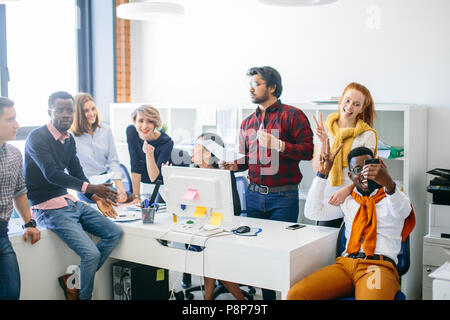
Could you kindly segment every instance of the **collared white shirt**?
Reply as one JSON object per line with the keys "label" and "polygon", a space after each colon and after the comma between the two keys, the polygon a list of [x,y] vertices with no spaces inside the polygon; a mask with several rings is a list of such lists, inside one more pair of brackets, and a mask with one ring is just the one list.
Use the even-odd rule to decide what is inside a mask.
{"label": "collared white shirt", "polygon": [[[392,259],[397,263],[397,256],[401,248],[401,234],[404,224],[404,220],[408,217],[411,212],[411,203],[407,196],[397,187],[395,191],[392,195],[386,194],[386,197],[376,203],[377,231],[377,236],[375,254],[384,255]],[[308,219],[324,221],[336,219],[344,217],[345,226],[346,248],[350,237],[353,221],[360,206],[351,195],[346,198],[343,204],[338,207],[328,204],[329,198],[324,197],[324,193],[327,183],[326,179],[315,177],[308,193],[305,205],[305,215]],[[377,191],[376,189],[370,196],[374,195]]]}
{"label": "collared white shirt", "polygon": [[76,144],[77,156],[85,174],[88,178],[94,175],[99,175],[108,172],[113,172],[112,180],[122,179],[122,176],[119,159],[117,153],[112,133],[110,127],[102,123],[101,126],[95,129],[93,136],[87,133],[85,133],[80,136],[75,136],[75,134],[71,133],[75,140]]}

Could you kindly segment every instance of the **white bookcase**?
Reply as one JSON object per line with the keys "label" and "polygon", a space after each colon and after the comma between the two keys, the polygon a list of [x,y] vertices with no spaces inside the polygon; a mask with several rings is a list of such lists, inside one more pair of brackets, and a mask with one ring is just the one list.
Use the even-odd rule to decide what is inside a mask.
{"label": "white bookcase", "polygon": [[[416,216],[416,226],[410,238],[411,265],[409,271],[402,279],[402,290],[406,295],[408,299],[420,299],[422,290],[422,262],[423,238],[426,233],[426,208],[427,198],[426,193],[427,179],[426,175],[427,167],[427,107],[409,104],[376,104],[375,108],[377,113],[374,123],[374,127],[378,133],[378,138],[385,143],[392,146],[402,146],[404,150],[404,157],[393,159],[382,159],[388,167],[389,172],[394,179],[402,183],[404,191],[412,201]],[[229,148],[237,147],[238,137],[238,130],[242,120],[255,111],[256,105],[249,103],[223,105],[185,105],[181,106],[155,105],[160,111],[163,122],[167,125],[167,132],[173,139],[177,148],[190,149],[196,137],[203,131],[217,131],[224,139]],[[141,104],[135,103],[112,103],[110,107],[111,126],[117,145],[118,152],[122,163],[129,167],[129,158],[126,141],[125,129],[131,122],[131,112]],[[322,113],[324,121],[329,114],[337,111],[337,104],[295,103],[286,103],[300,108],[307,116],[313,129],[315,125],[312,116]],[[303,177],[299,190],[300,200],[300,210],[299,221],[308,222],[303,217],[304,200],[311,184],[313,177],[311,161],[301,161],[300,166]]]}

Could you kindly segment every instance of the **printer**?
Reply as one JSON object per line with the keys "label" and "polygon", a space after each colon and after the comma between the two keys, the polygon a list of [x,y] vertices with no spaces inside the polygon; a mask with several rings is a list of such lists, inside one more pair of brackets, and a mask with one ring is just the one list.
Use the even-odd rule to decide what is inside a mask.
{"label": "printer", "polygon": [[427,187],[427,191],[433,194],[433,200],[429,207],[429,234],[431,237],[446,238],[450,238],[450,170],[446,169],[437,168],[426,172],[433,175],[438,175],[430,181],[430,185]]}

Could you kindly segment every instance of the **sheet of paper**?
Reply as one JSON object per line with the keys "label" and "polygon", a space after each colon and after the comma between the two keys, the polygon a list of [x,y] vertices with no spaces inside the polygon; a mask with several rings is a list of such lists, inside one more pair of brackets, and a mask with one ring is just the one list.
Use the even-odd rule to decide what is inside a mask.
{"label": "sheet of paper", "polygon": [[97,175],[92,176],[89,178],[89,182],[92,184],[102,184],[109,180],[112,177],[113,173],[105,173],[107,174]]}
{"label": "sheet of paper", "polygon": [[207,141],[200,140],[199,142],[207,149],[215,155],[220,161],[231,162],[232,162],[241,158],[245,156],[245,155],[224,148],[215,142],[211,140],[207,140]]}
{"label": "sheet of paper", "polygon": [[200,217],[204,216],[207,212],[207,211],[206,207],[196,207],[196,209],[193,216],[196,217]]}
{"label": "sheet of paper", "polygon": [[223,219],[223,215],[220,213],[213,212],[212,215],[210,224],[216,226],[220,226],[221,223]]}
{"label": "sheet of paper", "polygon": [[450,262],[447,261],[441,266],[429,275],[429,277],[446,280],[450,281]]}

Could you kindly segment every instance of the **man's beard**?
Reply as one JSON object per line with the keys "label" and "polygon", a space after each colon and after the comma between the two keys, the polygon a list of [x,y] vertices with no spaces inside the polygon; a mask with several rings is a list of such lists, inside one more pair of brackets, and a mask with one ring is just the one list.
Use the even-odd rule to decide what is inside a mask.
{"label": "man's beard", "polygon": [[252,97],[252,102],[255,104],[261,104],[268,100],[269,98],[269,96],[267,92],[266,93],[263,97],[259,98],[258,98],[255,96]]}
{"label": "man's beard", "polygon": [[56,121],[56,123],[54,123],[55,128],[60,132],[66,132],[70,129],[71,125],[62,124],[61,121]]}

